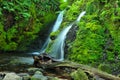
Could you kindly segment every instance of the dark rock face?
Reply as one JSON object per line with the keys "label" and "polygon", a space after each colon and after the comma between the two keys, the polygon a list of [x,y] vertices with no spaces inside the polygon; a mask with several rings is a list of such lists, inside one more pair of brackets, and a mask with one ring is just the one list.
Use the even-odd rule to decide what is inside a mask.
{"label": "dark rock face", "polygon": [[67,56],[68,50],[68,48],[72,45],[70,43],[74,41],[76,38],[76,33],[78,29],[77,25],[75,23],[69,31],[66,38],[65,45],[65,51],[64,49],[65,53],[65,58]]}
{"label": "dark rock face", "polygon": [[31,43],[32,44],[28,46],[28,51],[40,51],[40,50],[44,44],[50,33],[52,29],[53,23],[55,22],[52,22],[46,25],[47,26],[49,27],[42,29],[42,31],[40,31],[37,35],[39,36]]}
{"label": "dark rock face", "polygon": [[69,42],[73,42],[74,41],[76,37],[76,33],[78,29],[77,25],[75,23],[70,30],[67,36],[66,41],[68,40]]}
{"label": "dark rock face", "polygon": [[37,56],[33,56],[34,62],[34,66],[37,67],[43,67],[44,65],[48,65],[54,62],[56,62],[53,58],[46,53],[42,53],[42,54]]}

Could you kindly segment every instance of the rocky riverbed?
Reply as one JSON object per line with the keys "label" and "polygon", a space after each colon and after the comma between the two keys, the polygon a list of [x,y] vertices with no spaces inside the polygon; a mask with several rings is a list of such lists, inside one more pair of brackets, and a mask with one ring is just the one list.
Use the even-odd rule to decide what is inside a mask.
{"label": "rocky riverbed", "polygon": [[0,80],[69,80],[67,79],[61,79],[57,77],[53,76],[48,76],[44,75],[42,71],[44,71],[42,69],[38,68],[30,68],[26,71],[28,72],[21,73],[9,72],[0,72]]}
{"label": "rocky riverbed", "polygon": [[[27,54],[27,55],[18,54],[20,55],[9,54],[0,54],[1,59],[0,62],[0,80],[120,80],[119,76],[115,76],[91,67],[84,65],[72,62],[67,61],[59,62],[52,60],[53,59],[48,57],[50,56],[45,56],[47,55],[32,57],[32,56]],[[42,59],[42,63],[41,61]]]}
{"label": "rocky riverbed", "polygon": [[[38,68],[34,67],[33,63],[34,61],[33,57],[31,56],[33,55],[25,54],[10,54],[12,53],[8,54],[7,53],[5,54],[0,54],[0,60],[1,58],[0,63],[0,80],[59,80],[56,75],[50,74],[52,73],[47,73],[46,71],[41,68]],[[51,76],[48,76],[49,75]]]}

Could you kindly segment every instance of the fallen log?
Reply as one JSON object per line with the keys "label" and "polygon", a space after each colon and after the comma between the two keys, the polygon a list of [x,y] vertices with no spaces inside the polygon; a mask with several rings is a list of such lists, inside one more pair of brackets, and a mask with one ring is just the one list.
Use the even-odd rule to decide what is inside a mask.
{"label": "fallen log", "polygon": [[59,67],[68,67],[76,69],[80,68],[81,69],[86,73],[87,73],[92,76],[99,76],[99,77],[104,79],[107,80],[120,80],[120,78],[118,77],[107,73],[99,70],[95,68],[93,68],[89,66],[85,65],[72,62],[66,61],[67,62],[62,62],[54,63],[46,67],[46,68]]}
{"label": "fallen log", "polygon": [[41,61],[41,56],[34,56],[34,64],[36,67],[40,67],[45,69],[49,69],[62,68],[60,67],[64,68],[62,67],[67,68],[71,68],[76,70],[79,69],[83,70],[85,73],[93,77],[97,76],[103,79],[104,80],[120,80],[120,78],[114,75],[106,73],[106,72],[101,71],[97,69],[86,65],[80,64],[74,62],[68,61],[60,61],[62,62],[58,61],[53,61],[55,60],[50,57],[48,59],[48,56],[46,60],[43,60],[44,57],[45,59],[46,55],[42,55],[42,60]]}

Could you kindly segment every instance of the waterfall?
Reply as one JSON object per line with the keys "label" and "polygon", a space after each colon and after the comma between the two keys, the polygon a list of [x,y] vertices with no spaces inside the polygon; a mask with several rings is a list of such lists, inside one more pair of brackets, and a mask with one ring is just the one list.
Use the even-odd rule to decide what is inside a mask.
{"label": "waterfall", "polygon": [[46,49],[48,44],[49,44],[50,40],[50,37],[48,36],[45,42],[39,52],[40,54],[45,52]]}
{"label": "waterfall", "polygon": [[64,10],[60,12],[56,21],[53,27],[52,32],[54,32],[58,30],[63,20],[63,18]]}
{"label": "waterfall", "polygon": [[79,22],[82,16],[85,16],[83,15],[87,12],[86,11],[82,11],[84,12],[80,13],[76,21],[77,22]]}
{"label": "waterfall", "polygon": [[57,61],[61,61],[64,60],[64,41],[69,30],[72,26],[74,24],[71,24],[67,27],[59,34],[54,43],[52,46],[51,50],[49,55],[54,58],[56,59],[60,59]]}
{"label": "waterfall", "polygon": [[64,59],[64,42],[67,34],[73,25],[74,24],[78,23],[80,20],[83,15],[84,17],[85,11],[83,11],[83,13],[82,11],[78,17],[75,22],[72,23],[64,29],[63,28],[63,32],[62,30],[61,32],[57,37],[54,43],[51,47],[51,51],[50,51],[49,55],[55,59],[55,60],[59,61],[63,61]]}
{"label": "waterfall", "polygon": [[[64,10],[60,12],[54,25],[53,24],[53,28],[51,32],[54,32],[58,30],[63,20],[63,18]],[[39,52],[33,52],[32,54],[38,55],[45,52],[46,49],[50,41],[50,36],[48,36],[45,42]]]}

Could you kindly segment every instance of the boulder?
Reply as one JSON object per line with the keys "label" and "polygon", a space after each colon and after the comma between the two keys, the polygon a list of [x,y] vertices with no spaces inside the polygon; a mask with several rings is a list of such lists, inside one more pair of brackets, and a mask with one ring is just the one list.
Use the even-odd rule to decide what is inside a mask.
{"label": "boulder", "polygon": [[3,80],[22,80],[22,77],[21,77],[14,73],[7,73]]}
{"label": "boulder", "polygon": [[0,72],[0,80],[2,80],[5,76],[6,74],[2,72]]}
{"label": "boulder", "polygon": [[21,77],[22,77],[23,80],[30,80],[30,75],[27,73],[18,73],[20,74],[16,74]]}
{"label": "boulder", "polygon": [[29,68],[27,70],[30,75],[36,74],[34,73],[37,71],[43,72],[44,70],[40,68],[36,68],[33,67]]}
{"label": "boulder", "polygon": [[40,71],[36,71],[35,73],[31,78],[31,80],[48,80],[48,78],[44,76],[43,75]]}

